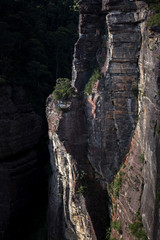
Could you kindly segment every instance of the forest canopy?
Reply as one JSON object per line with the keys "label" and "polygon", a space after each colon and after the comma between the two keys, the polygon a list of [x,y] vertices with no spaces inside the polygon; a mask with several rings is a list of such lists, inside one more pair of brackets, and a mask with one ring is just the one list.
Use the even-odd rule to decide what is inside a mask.
{"label": "forest canopy", "polygon": [[42,110],[41,105],[44,105],[46,97],[52,90],[57,78],[62,77],[71,78],[72,60],[74,43],[76,42],[78,35],[77,31],[78,21],[78,12],[76,0],[1,0],[0,11],[0,27],[1,31],[0,38],[0,75],[1,83],[8,82],[11,84],[19,84],[25,88],[33,104]]}

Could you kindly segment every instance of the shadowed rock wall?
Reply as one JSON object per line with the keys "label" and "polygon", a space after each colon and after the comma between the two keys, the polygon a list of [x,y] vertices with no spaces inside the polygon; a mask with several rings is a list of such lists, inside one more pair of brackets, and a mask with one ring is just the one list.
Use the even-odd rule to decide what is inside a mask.
{"label": "shadowed rock wall", "polygon": [[0,104],[0,239],[17,239],[22,237],[22,232],[26,226],[28,227],[30,219],[33,217],[32,212],[36,204],[37,197],[36,196],[39,191],[40,168],[37,159],[37,146],[41,132],[41,122],[39,117],[34,112],[27,100],[25,93],[21,87],[13,87],[6,85],[0,87],[0,97],[1,95]]}
{"label": "shadowed rock wall", "polygon": [[[101,224],[101,232],[105,231],[105,227],[109,227],[109,214],[111,221],[120,223],[121,229],[111,228],[111,238],[130,240],[135,239],[129,225],[139,221],[141,233],[145,239],[158,240],[160,236],[158,228],[159,220],[159,167],[159,99],[158,85],[159,81],[159,34],[150,31],[147,27],[147,20],[149,15],[148,6],[144,1],[131,1],[127,0],[117,1],[85,1],[80,2],[79,39],[75,46],[72,84],[75,88],[77,93],[66,105],[65,110],[59,111],[59,103],[54,101],[50,95],[47,102],[47,117],[49,128],[49,137],[51,141],[51,154],[53,149],[53,154],[51,160],[54,172],[50,198],[52,204],[49,219],[52,225],[49,229],[51,239],[105,239],[105,234],[100,235],[100,227],[95,224],[106,215],[105,224]],[[100,68],[101,74],[92,88],[92,95],[84,94],[84,88],[95,68]],[[118,190],[115,197],[110,189],[109,185],[116,177],[120,178]],[[90,210],[93,202],[101,201],[101,208],[92,208],[92,213],[97,211],[101,214],[92,215]],[[106,188],[111,199],[113,209],[107,210],[108,197],[105,193]],[[58,237],[56,231],[60,222],[62,234]],[[96,189],[99,197],[97,201],[91,193]],[[123,162],[123,169],[117,174]],[[108,211],[102,214],[104,208]]]}

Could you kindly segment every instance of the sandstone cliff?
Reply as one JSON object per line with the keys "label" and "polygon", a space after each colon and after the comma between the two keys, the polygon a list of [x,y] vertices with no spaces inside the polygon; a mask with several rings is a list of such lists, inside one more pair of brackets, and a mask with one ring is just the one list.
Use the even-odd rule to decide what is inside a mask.
{"label": "sandstone cliff", "polygon": [[[49,224],[49,240],[72,239],[93,239],[104,240],[107,232],[107,239],[118,239],[147,239],[156,240],[160,239],[159,224],[159,144],[160,125],[159,118],[159,73],[160,33],[151,31],[147,26],[147,22],[151,13],[145,1],[136,1],[122,0],[116,1],[104,0],[84,1],[79,1],[80,8],[79,39],[75,46],[72,83],[77,93],[67,102],[63,103],[66,107],[60,110],[59,105],[50,95],[47,101],[47,117],[49,128],[51,163],[53,173],[50,185]],[[94,83],[91,94],[84,93],[85,86],[96,68],[100,69],[101,73]]]}

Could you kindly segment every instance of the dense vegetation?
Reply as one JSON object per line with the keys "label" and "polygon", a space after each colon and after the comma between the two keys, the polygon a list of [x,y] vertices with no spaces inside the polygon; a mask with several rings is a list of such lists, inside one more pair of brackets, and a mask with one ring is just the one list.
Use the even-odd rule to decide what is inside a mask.
{"label": "dense vegetation", "polygon": [[120,221],[114,220],[116,221],[112,221],[111,224],[111,228],[116,229],[121,235],[122,233],[122,229]]}
{"label": "dense vegetation", "polygon": [[149,0],[149,6],[150,8],[154,13],[150,18],[148,22],[148,26],[151,27],[153,27],[160,26],[160,1],[158,0]]}
{"label": "dense vegetation", "polygon": [[84,92],[89,95],[93,94],[92,93],[92,87],[93,89],[95,82],[96,84],[96,81],[100,80],[100,79],[102,76],[101,72],[97,69],[95,69],[93,73],[85,87]]}
{"label": "dense vegetation", "polygon": [[64,77],[71,78],[71,67],[73,51],[73,47],[77,37],[78,15],[76,0],[2,0],[0,8],[0,27],[1,31],[0,38],[0,82],[1,86],[5,82],[20,84],[25,88],[33,104],[39,112],[44,112],[45,102],[46,97],[51,91],[58,77]]}
{"label": "dense vegetation", "polygon": [[136,237],[136,239],[141,240],[148,240],[148,239],[147,235],[143,226],[142,219],[140,215],[139,210],[136,214],[136,218],[134,222],[129,225],[129,230],[134,237]]}
{"label": "dense vegetation", "polygon": [[69,79],[65,78],[58,78],[56,82],[55,90],[54,90],[53,94],[53,98],[56,100],[64,100],[64,101],[69,99],[72,95],[74,92],[74,90],[71,85],[71,81]]}
{"label": "dense vegetation", "polygon": [[123,170],[124,166],[124,165],[123,163],[119,171],[116,175],[113,181],[110,185],[110,191],[114,199],[115,197],[115,199],[119,196],[119,192],[121,188],[122,184],[122,178],[124,175],[125,174]]}

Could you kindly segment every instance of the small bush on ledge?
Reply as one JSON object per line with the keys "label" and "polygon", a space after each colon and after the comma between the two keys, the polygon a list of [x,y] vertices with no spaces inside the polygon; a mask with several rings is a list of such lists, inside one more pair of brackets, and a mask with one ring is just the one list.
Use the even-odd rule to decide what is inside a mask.
{"label": "small bush on ledge", "polygon": [[131,233],[135,238],[136,236],[136,239],[141,240],[148,240],[148,238],[142,223],[142,220],[140,215],[138,211],[136,215],[136,220],[132,223],[129,225],[129,229]]}
{"label": "small bush on ledge", "polygon": [[120,233],[118,234],[122,234],[122,229],[120,221],[116,220],[112,222],[111,223],[111,228],[115,229]]}
{"label": "small bush on ledge", "polygon": [[58,100],[65,100],[63,101],[70,99],[68,98],[72,98],[71,97],[74,92],[74,90],[72,86],[71,85],[71,81],[69,79],[65,78],[58,78],[56,81],[55,91],[54,89],[53,94],[53,99]]}
{"label": "small bush on ledge", "polygon": [[119,171],[115,177],[113,181],[110,185],[110,191],[112,195],[115,199],[119,196],[119,192],[121,188],[122,184],[122,178],[125,173],[121,170],[124,168],[124,167],[123,163]]}
{"label": "small bush on ledge", "polygon": [[78,188],[77,193],[81,194],[79,193],[83,194],[86,192],[84,191],[88,188],[87,187],[82,185]]}
{"label": "small bush on ledge", "polygon": [[140,162],[140,163],[144,164],[145,159],[144,154],[145,153],[143,153],[139,155],[138,158]]}
{"label": "small bush on ledge", "polygon": [[102,75],[98,69],[95,69],[93,73],[85,87],[84,91],[85,93],[90,95],[92,93],[92,89],[96,81],[100,79],[102,76]]}

